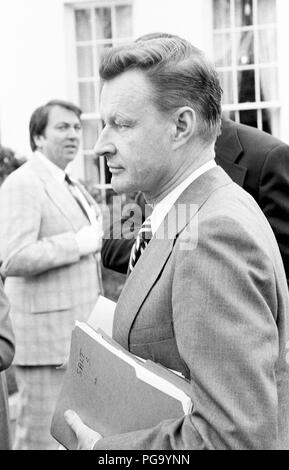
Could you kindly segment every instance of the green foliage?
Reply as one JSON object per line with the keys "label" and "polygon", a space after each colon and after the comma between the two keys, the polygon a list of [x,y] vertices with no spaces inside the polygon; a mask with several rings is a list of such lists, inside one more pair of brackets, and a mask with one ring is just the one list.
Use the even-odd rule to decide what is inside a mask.
{"label": "green foliage", "polygon": [[24,157],[20,159],[15,157],[15,152],[11,149],[0,145],[0,185],[10,173],[22,165],[25,161]]}

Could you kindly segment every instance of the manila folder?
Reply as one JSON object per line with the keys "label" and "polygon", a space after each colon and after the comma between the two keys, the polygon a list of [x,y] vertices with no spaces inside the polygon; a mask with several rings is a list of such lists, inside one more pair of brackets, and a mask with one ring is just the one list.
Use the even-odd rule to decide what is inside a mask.
{"label": "manila folder", "polygon": [[77,440],[75,434],[67,424],[64,417],[64,413],[68,408],[76,411],[86,425],[98,432],[104,437],[152,427],[164,420],[183,416],[191,411],[191,401],[189,395],[190,387],[188,381],[169,370],[153,362],[141,360],[123,348],[100,329],[95,331],[85,323],[77,322],[72,334],[69,362],[65,375],[61,391],[52,420],[51,429],[51,435],[67,449],[77,449]]}

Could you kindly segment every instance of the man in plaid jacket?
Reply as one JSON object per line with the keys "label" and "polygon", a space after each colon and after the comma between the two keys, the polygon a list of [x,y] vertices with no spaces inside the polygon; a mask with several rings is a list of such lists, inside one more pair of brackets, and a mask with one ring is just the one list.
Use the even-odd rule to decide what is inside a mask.
{"label": "man in plaid jacket", "polygon": [[57,369],[65,360],[69,352],[70,336],[76,319],[82,321],[88,317],[97,299],[101,282],[98,259],[102,236],[101,219],[99,208],[81,185],[71,180],[64,171],[68,163],[72,161],[78,152],[81,134],[80,109],[71,103],[55,100],[37,109],[30,119],[30,138],[33,154],[29,160],[6,179],[0,190],[0,244],[1,274],[6,278],[5,289],[11,304],[11,315],[16,338],[16,375],[19,391],[19,415],[17,419],[15,449],[54,449],[57,445],[50,435],[50,422],[64,373],[63,369]]}

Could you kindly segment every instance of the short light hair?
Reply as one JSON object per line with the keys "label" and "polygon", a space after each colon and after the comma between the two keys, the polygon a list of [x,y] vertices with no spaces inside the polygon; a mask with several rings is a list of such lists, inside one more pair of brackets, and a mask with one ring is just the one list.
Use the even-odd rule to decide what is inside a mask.
{"label": "short light hair", "polygon": [[55,107],[60,107],[72,112],[80,119],[82,112],[80,108],[74,104],[68,101],[60,100],[55,99],[48,102],[46,104],[39,107],[34,111],[30,119],[29,128],[30,140],[30,144],[32,151],[36,151],[37,147],[34,140],[34,137],[40,136],[45,134],[45,130],[47,126],[49,117],[50,110]]}
{"label": "short light hair", "polygon": [[153,99],[160,112],[167,114],[183,106],[188,106],[195,110],[198,120],[199,137],[209,143],[214,142],[220,133],[221,123],[221,103],[222,91],[216,70],[206,57],[203,52],[182,38],[164,33],[154,33],[142,37],[132,44],[112,48],[103,56],[100,64],[99,71],[102,82],[112,79],[126,71],[133,70],[139,70],[143,71],[153,87],[154,93]]}

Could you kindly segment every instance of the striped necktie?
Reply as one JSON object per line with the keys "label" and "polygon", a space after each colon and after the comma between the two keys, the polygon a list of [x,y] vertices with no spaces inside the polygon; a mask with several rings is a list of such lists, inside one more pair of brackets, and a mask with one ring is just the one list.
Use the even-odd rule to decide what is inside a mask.
{"label": "striped necktie", "polygon": [[151,223],[151,219],[149,216],[144,222],[141,227],[139,231],[136,239],[131,251],[129,263],[128,274],[130,274],[138,260],[147,246],[152,237]]}

